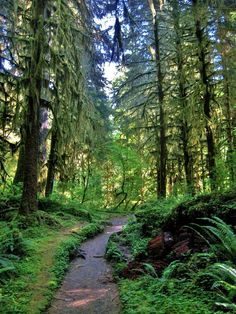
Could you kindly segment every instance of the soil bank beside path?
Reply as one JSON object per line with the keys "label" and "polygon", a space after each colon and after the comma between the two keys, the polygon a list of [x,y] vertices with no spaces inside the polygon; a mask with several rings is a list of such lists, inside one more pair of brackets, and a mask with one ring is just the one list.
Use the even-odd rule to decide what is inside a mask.
{"label": "soil bank beside path", "polygon": [[48,313],[49,314],[121,314],[121,304],[119,298],[117,287],[112,278],[112,270],[110,264],[106,261],[104,256],[107,243],[110,236],[114,233],[120,231],[127,220],[126,216],[121,218],[114,218],[111,220],[112,226],[107,227],[102,234],[99,235],[81,245],[81,249],[86,252],[86,259],[77,258],[73,261],[61,287],[56,294]]}

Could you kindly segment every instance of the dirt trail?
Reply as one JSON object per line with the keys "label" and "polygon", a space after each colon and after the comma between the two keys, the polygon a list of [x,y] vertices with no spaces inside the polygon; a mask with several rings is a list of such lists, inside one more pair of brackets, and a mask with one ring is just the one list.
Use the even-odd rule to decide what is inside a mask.
{"label": "dirt trail", "polygon": [[[52,276],[50,269],[53,265],[54,261],[54,257],[56,250],[59,245],[63,241],[74,232],[78,232],[85,224],[84,222],[80,222],[72,227],[65,228],[61,230],[58,230],[58,237],[52,236],[52,238],[42,242],[41,245],[39,242],[38,246],[39,256],[37,257],[40,261],[40,265],[42,265],[38,271],[35,280],[30,283],[29,284],[28,290],[31,291],[32,297],[28,306],[27,313],[39,313],[39,308],[45,306],[48,302],[45,298],[45,291],[47,291],[48,286]],[[26,282],[30,280],[27,275]]]}
{"label": "dirt trail", "polygon": [[86,259],[78,258],[73,261],[69,270],[61,287],[57,293],[48,312],[50,314],[72,314],[76,313],[85,314],[119,314],[121,310],[117,287],[112,280],[112,270],[110,265],[106,261],[104,257],[106,245],[111,234],[121,230],[127,219],[125,218],[116,218],[112,219],[112,226],[106,228],[104,232],[92,239],[85,242],[80,248],[86,252]]}

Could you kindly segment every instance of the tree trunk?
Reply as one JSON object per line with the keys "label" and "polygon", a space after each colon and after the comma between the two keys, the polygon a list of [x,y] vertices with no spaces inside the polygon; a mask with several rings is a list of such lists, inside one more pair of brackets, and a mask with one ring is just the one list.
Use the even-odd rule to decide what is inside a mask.
{"label": "tree trunk", "polygon": [[192,0],[193,6],[193,10],[195,26],[195,33],[198,45],[199,70],[201,81],[203,88],[203,108],[205,116],[205,126],[208,155],[208,168],[209,176],[210,180],[211,190],[215,190],[216,186],[216,181],[217,177],[216,173],[215,154],[215,146],[213,132],[210,124],[211,120],[211,111],[210,107],[211,101],[213,97],[210,83],[208,73],[209,75],[209,63],[207,59],[208,52],[207,50],[207,44],[209,41],[204,34],[204,30],[201,24],[201,17],[198,11],[198,6],[199,0]]}
{"label": "tree trunk", "polygon": [[13,184],[15,184],[22,183],[24,180],[24,170],[25,152],[25,148],[24,143],[21,143],[19,150],[19,154],[17,163],[17,167],[15,175],[13,182]]}
{"label": "tree trunk", "polygon": [[183,47],[182,48],[180,29],[179,5],[178,0],[174,0],[173,5],[174,27],[176,35],[176,52],[177,66],[178,88],[178,92],[180,100],[181,110],[181,117],[180,121],[181,127],[181,137],[183,150],[184,162],[184,167],[188,194],[193,195],[194,193],[193,170],[192,157],[189,148],[189,133],[190,129],[187,121],[186,110],[188,106],[187,100],[186,85],[186,78],[183,66],[184,66]]}
{"label": "tree trunk", "polygon": [[166,169],[167,158],[166,135],[166,128],[165,119],[164,102],[163,81],[163,77],[161,61],[160,55],[161,55],[160,43],[159,24],[157,12],[158,8],[162,9],[162,0],[159,4],[157,0],[148,0],[149,6],[152,14],[153,22],[153,26],[155,46],[156,76],[157,74],[157,89],[159,109],[159,120],[160,124],[159,139],[159,158],[160,160],[159,165],[158,178],[157,197],[166,197]]}
{"label": "tree trunk", "polygon": [[25,140],[25,149],[24,172],[23,193],[21,203],[21,213],[26,214],[36,211],[38,207],[37,200],[38,168],[39,146],[39,119],[40,97],[41,87],[42,69],[43,57],[44,35],[45,32],[43,28],[44,24],[44,13],[46,4],[46,0],[35,0],[32,4],[32,37],[33,35],[31,57],[29,69],[29,90],[28,103],[26,115]]}
{"label": "tree trunk", "polygon": [[40,154],[40,164],[42,165],[46,162],[47,156],[46,139],[47,139],[48,131],[48,109],[44,107],[41,106],[40,109],[39,113],[40,127],[39,136]]}
{"label": "tree trunk", "polygon": [[89,155],[87,158],[87,164],[88,162],[87,169],[87,176],[85,176],[83,177],[84,187],[83,192],[82,199],[81,203],[83,204],[84,203],[86,198],[87,192],[89,186],[89,182],[91,174],[90,161]]}
{"label": "tree trunk", "polygon": [[[23,183],[24,181],[24,170],[25,152],[25,131],[25,123],[21,126],[20,130],[21,136],[21,141],[19,149],[19,153],[17,162],[17,166],[13,182],[13,184]],[[25,122],[26,120],[26,116],[24,116]]]}
{"label": "tree trunk", "polygon": [[230,178],[231,184],[235,182],[236,174],[236,170],[234,166],[233,155],[233,154],[235,150],[233,137],[233,116],[231,107],[231,105],[233,109],[233,105],[231,103],[231,93],[230,82],[228,73],[228,69],[227,62],[225,59],[224,54],[221,54],[223,68],[224,86],[224,90],[225,96],[224,94],[225,104],[224,102],[225,108],[226,127],[227,145],[228,145],[227,160]]}
{"label": "tree trunk", "polygon": [[39,113],[39,122],[40,126],[39,135],[39,168],[38,189],[39,193],[43,193],[45,189],[47,178],[47,169],[46,165],[47,157],[47,147],[46,142],[48,134],[48,109],[42,105],[42,101]]}
{"label": "tree trunk", "polygon": [[205,161],[206,159],[204,157],[204,144],[202,140],[200,142],[200,152],[201,168],[201,172],[202,188],[203,192],[206,192],[206,185],[205,181],[206,175],[206,166]]}
{"label": "tree trunk", "polygon": [[45,192],[45,196],[48,197],[52,194],[53,190],[54,181],[55,175],[55,169],[57,158],[57,150],[56,152],[57,144],[57,131],[55,130],[52,131],[51,140],[51,145],[48,163],[48,170],[46,186]]}

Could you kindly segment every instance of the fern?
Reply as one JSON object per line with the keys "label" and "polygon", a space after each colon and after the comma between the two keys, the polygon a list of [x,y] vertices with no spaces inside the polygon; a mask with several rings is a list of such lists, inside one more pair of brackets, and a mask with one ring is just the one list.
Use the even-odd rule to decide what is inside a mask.
{"label": "fern", "polygon": [[162,275],[161,280],[162,281],[164,282],[169,280],[169,279],[174,277],[174,273],[175,273],[177,269],[183,265],[183,263],[177,260],[170,263],[170,265],[166,268],[165,268]]}
{"label": "fern", "polygon": [[224,221],[217,217],[211,218],[200,218],[201,221],[210,223],[210,225],[206,225],[192,224],[193,228],[189,227],[192,229],[205,240],[217,256],[223,256],[231,261],[234,261],[236,257],[236,237],[233,231],[230,226],[225,223]]}
{"label": "fern", "polygon": [[155,278],[158,278],[158,275],[154,267],[149,263],[144,263],[143,265],[145,269],[148,274]]}
{"label": "fern", "polygon": [[[200,236],[204,239],[213,251],[216,257],[231,260],[229,261],[234,262],[236,257],[236,237],[231,227],[219,218],[217,217],[212,218],[204,218],[198,219],[208,224],[203,225],[195,224],[190,224],[194,227],[188,227],[193,230]],[[215,304],[222,307],[228,310],[236,310],[236,305],[234,302],[236,295],[236,269],[226,264],[220,263],[216,263],[209,267],[208,267],[204,273],[204,276],[209,276],[214,277],[215,281],[212,288],[217,289],[219,292],[220,301]]]}
{"label": "fern", "polygon": [[11,255],[10,256],[3,254],[5,255],[0,255],[0,281],[4,279],[5,277],[10,275],[11,274],[15,271],[15,267],[13,263],[10,259],[9,257],[15,257]]}
{"label": "fern", "polygon": [[213,285],[212,288],[218,289],[221,302],[217,302],[216,305],[223,307],[229,310],[236,310],[236,304],[234,303],[236,295],[236,269],[226,264],[218,263],[217,263],[210,267],[211,272],[210,272],[216,279],[216,280]]}

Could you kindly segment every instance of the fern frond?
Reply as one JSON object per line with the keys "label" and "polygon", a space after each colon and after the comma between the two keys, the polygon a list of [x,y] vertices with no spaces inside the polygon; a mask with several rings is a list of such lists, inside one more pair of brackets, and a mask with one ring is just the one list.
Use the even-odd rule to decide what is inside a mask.
{"label": "fern frond", "polygon": [[[198,220],[211,223],[206,225],[194,224],[196,223],[190,224],[194,227],[188,227],[196,232],[200,237],[204,239],[209,246],[215,251],[216,255],[223,254],[230,260],[234,261],[236,256],[236,237],[231,227],[224,222],[224,221],[217,217],[211,218],[201,218]],[[217,244],[217,250],[215,250],[214,244]]]}
{"label": "fern frond", "polygon": [[158,275],[155,269],[152,265],[148,263],[144,263],[143,266],[144,264],[145,269],[148,273],[150,275],[155,278],[158,278]]}
{"label": "fern frond", "polygon": [[236,310],[236,305],[231,303],[226,303],[216,302],[216,305],[224,307],[225,309],[232,310]]}

